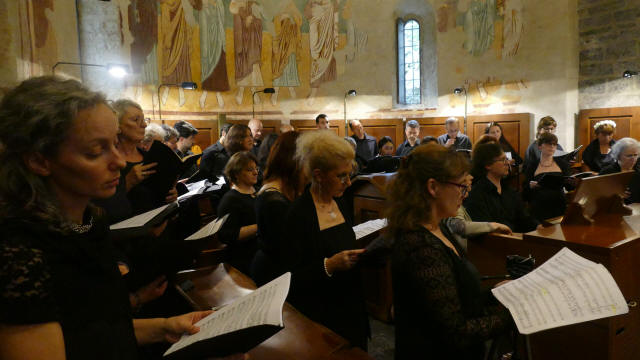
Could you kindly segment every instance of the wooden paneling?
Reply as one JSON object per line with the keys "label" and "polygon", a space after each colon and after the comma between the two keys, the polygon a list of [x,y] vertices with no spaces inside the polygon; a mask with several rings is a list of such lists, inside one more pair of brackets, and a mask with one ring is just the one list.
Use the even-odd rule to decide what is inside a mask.
{"label": "wooden paneling", "polygon": [[[315,130],[317,130],[315,120],[301,119],[290,119],[290,125],[297,131],[301,132]],[[330,121],[330,130],[334,131],[337,135],[343,137],[344,135],[344,125],[342,121],[332,120],[334,121]]]}
{"label": "wooden paneling", "polygon": [[487,125],[491,122],[497,122],[503,127],[503,135],[508,142],[516,149],[521,157],[523,157],[530,142],[530,125],[534,118],[533,114],[527,113],[515,113],[513,114],[498,114],[475,116],[468,116],[468,127],[469,131],[468,135],[474,144],[485,132]]}
{"label": "wooden paneling", "polygon": [[[445,120],[449,117],[429,117],[427,118],[423,118],[407,119],[410,120],[415,120],[419,122],[420,126],[420,137],[430,136],[437,137],[446,133],[445,126],[444,127]],[[461,132],[463,128],[462,119],[460,119],[460,126]]]}
{"label": "wooden paneling", "polygon": [[[264,139],[267,135],[271,133],[280,134],[280,128],[283,123],[279,120],[262,120],[263,126],[262,138]],[[248,125],[249,120],[227,120],[228,123],[235,124],[241,124]]]}
{"label": "wooden paneling", "polygon": [[[403,121],[399,118],[393,118],[391,119],[360,119],[366,133],[367,134],[374,137],[378,141],[384,136],[390,136],[396,147],[404,141]],[[354,135],[353,134],[350,129],[348,136]]]}
{"label": "wooden paneling", "polygon": [[[203,150],[218,141],[219,136],[218,125],[216,120],[192,120],[187,119],[183,120],[190,123],[199,131],[195,138],[194,144],[199,146]],[[179,120],[165,120],[165,125],[173,126]]]}
{"label": "wooden paneling", "polygon": [[625,137],[632,137],[636,139],[640,139],[640,107],[621,107],[617,108],[613,108],[591,109],[581,110],[579,114],[578,135],[578,143],[585,146],[595,139],[595,134],[592,126],[599,121],[604,120],[611,120],[615,122],[617,126],[614,135],[614,139],[619,139]]}

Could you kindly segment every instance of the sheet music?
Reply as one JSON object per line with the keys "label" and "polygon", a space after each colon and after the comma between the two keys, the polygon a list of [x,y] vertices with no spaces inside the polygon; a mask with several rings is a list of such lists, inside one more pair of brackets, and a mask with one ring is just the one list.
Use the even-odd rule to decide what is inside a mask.
{"label": "sheet music", "polygon": [[258,325],[267,324],[278,326],[283,326],[282,309],[290,286],[291,273],[287,272],[249,294],[238,299],[233,302],[199,321],[195,325],[200,327],[200,331],[193,335],[184,335],[165,352],[164,356],[181,349],[198,341],[218,336],[227,333]]}
{"label": "sheet music", "polygon": [[628,225],[632,228],[632,230],[638,234],[640,234],[640,215],[632,215],[630,216],[623,216],[623,218]]}
{"label": "sheet music", "polygon": [[112,225],[110,226],[110,230],[113,230],[129,228],[141,227],[151,220],[157,215],[164,211],[167,207],[172,204],[168,204],[161,207],[155,209],[133,217]]}
{"label": "sheet music", "polygon": [[545,263],[530,273],[516,280],[511,281],[499,287],[492,289],[493,294],[504,306],[508,308],[521,334],[529,334],[548,329],[628,313],[628,306],[620,290],[611,275],[603,265],[584,259],[567,248],[563,248]]}
{"label": "sheet music", "polygon": [[226,215],[220,218],[215,219],[208,224],[201,228],[200,230],[186,238],[185,240],[197,240],[202,239],[217,233],[226,220],[230,214],[226,214]]}
{"label": "sheet music", "polygon": [[358,240],[377,231],[382,229],[387,226],[387,219],[377,219],[375,220],[371,220],[353,227],[353,231],[355,232],[356,236],[356,240]]}
{"label": "sheet music", "polygon": [[205,187],[206,183],[207,180],[205,179],[194,183],[188,184],[186,184],[186,186],[189,191],[189,192],[193,192],[194,190],[198,190]]}
{"label": "sheet music", "polygon": [[220,176],[218,180],[215,184],[218,185],[222,185],[226,184],[226,182],[224,176]]}

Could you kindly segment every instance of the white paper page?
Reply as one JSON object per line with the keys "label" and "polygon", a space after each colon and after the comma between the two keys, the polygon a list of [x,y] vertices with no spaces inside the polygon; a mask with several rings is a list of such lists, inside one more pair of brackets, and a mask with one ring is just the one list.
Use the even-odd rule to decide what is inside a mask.
{"label": "white paper page", "polygon": [[579,256],[567,248],[564,248],[542,265],[527,275],[492,290],[494,295],[510,312],[515,321],[519,331],[523,334],[528,334],[552,328],[628,313],[628,306],[621,292],[613,278],[604,266],[590,261]]}
{"label": "white paper page", "polygon": [[224,176],[220,176],[218,180],[215,184],[218,185],[222,185],[226,184],[226,182]]}
{"label": "white paper page", "polygon": [[226,214],[226,215],[220,218],[215,219],[208,224],[203,227],[195,233],[191,235],[184,240],[197,240],[202,239],[217,233],[226,220],[230,214]]}
{"label": "white paper page", "polygon": [[370,234],[382,229],[387,226],[387,219],[377,219],[375,220],[371,220],[361,224],[354,226],[353,229],[356,235],[357,240],[362,238]]}
{"label": "white paper page", "polygon": [[190,193],[191,192],[195,190],[199,190],[201,188],[205,187],[206,181],[207,181],[206,179],[194,183],[188,184],[186,186]]}
{"label": "white paper page", "polygon": [[631,227],[633,231],[639,234],[640,234],[640,215],[632,215],[630,216],[623,216],[623,218],[627,224]]}
{"label": "white paper page", "polygon": [[291,274],[288,272],[257,289],[251,293],[236,300],[232,303],[209,315],[194,325],[200,326],[200,331],[193,335],[183,335],[181,339],[170,347],[164,355],[165,356],[198,341],[210,338],[249,327],[265,324],[283,326],[282,308],[289,290]]}
{"label": "white paper page", "polygon": [[167,207],[172,204],[168,204],[161,207],[155,209],[133,217],[112,225],[110,227],[111,230],[115,230],[119,229],[140,227],[144,225],[167,208]]}

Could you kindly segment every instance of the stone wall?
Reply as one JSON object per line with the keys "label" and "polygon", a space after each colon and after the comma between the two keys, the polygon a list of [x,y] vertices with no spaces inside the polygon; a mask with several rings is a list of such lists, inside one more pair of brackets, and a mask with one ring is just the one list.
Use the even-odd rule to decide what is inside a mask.
{"label": "stone wall", "polygon": [[622,79],[622,73],[626,70],[640,71],[640,0],[579,0],[578,12],[579,18],[580,56],[579,108],[584,109],[610,107],[635,106],[640,105],[640,78]]}

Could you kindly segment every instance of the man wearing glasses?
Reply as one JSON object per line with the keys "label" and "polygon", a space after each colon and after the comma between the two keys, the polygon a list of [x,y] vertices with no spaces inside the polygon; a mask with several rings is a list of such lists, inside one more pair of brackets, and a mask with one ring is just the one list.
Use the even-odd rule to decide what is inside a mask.
{"label": "man wearing glasses", "polygon": [[450,117],[445,121],[445,125],[446,133],[442,135],[438,136],[437,140],[439,144],[444,146],[449,149],[456,151],[461,150],[468,150],[470,151],[472,147],[470,139],[464,134],[460,133],[459,128],[459,120],[455,117]]}

